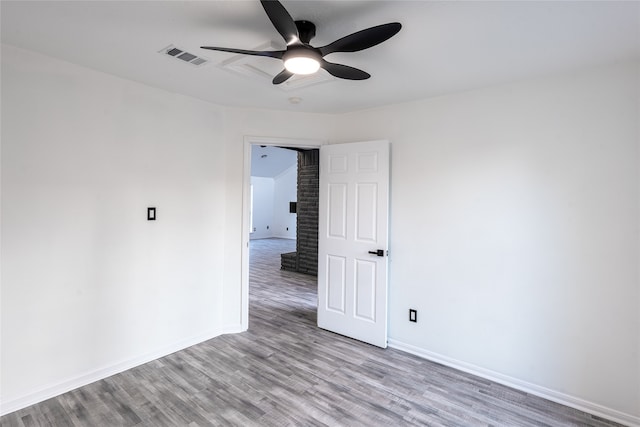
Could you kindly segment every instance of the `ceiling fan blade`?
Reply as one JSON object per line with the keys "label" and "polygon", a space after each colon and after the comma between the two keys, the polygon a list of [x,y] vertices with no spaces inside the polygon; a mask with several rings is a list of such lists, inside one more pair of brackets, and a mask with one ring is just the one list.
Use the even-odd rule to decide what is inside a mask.
{"label": "ceiling fan blade", "polygon": [[258,56],[262,56],[280,59],[282,59],[285,51],[259,51],[247,50],[231,48],[218,47],[206,46],[201,46],[202,49],[206,49],[211,50],[228,52],[242,54]]}
{"label": "ceiling fan blade", "polygon": [[271,82],[275,85],[280,84],[284,82],[294,75],[295,74],[285,69],[284,70],[274,77],[273,81]]}
{"label": "ceiling fan blade", "polygon": [[330,44],[319,49],[323,57],[324,56],[334,52],[354,52],[370,48],[387,40],[399,32],[402,27],[400,23],[395,22],[368,28],[349,35],[337,40]]}
{"label": "ceiling fan blade", "polygon": [[321,67],[323,68],[332,75],[339,78],[353,80],[363,80],[367,79],[372,76],[366,72],[356,68],[340,64],[331,63],[325,60],[321,60]]}
{"label": "ceiling fan blade", "polygon": [[297,27],[293,19],[281,3],[276,0],[261,0],[261,3],[265,11],[275,28],[280,34],[288,45],[298,40],[299,36]]}

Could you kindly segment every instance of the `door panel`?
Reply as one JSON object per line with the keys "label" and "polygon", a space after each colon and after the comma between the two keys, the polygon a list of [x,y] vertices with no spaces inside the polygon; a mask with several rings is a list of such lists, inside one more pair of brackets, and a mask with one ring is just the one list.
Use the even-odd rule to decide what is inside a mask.
{"label": "door panel", "polygon": [[356,240],[364,242],[376,244],[377,240],[376,234],[377,228],[377,217],[376,213],[377,203],[377,195],[378,189],[376,183],[358,183],[356,186],[356,219],[355,223],[356,227]]}
{"label": "door panel", "polygon": [[355,316],[362,320],[375,322],[375,299],[376,291],[375,287],[376,281],[376,263],[374,262],[358,259],[355,264],[356,268],[355,277],[355,300],[356,304],[355,309]]}
{"label": "door panel", "polygon": [[320,198],[318,278],[318,325],[322,328],[382,347],[387,346],[387,275],[389,164],[389,144],[386,140],[356,143],[327,145],[320,148]]}
{"label": "door panel", "polygon": [[347,187],[345,183],[338,183],[336,184],[330,184],[328,188],[329,193],[328,214],[329,228],[328,233],[331,238],[339,238],[346,239],[346,221]]}
{"label": "door panel", "polygon": [[345,293],[346,269],[346,260],[344,257],[328,256],[328,261],[327,266],[328,270],[327,293],[327,309],[335,311],[344,314],[346,297]]}

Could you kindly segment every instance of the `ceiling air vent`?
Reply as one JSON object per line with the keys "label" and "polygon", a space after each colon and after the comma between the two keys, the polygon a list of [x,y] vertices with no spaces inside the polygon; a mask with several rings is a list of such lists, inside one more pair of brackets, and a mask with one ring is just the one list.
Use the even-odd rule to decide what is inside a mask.
{"label": "ceiling air vent", "polygon": [[209,62],[209,60],[186,51],[183,49],[171,45],[160,50],[159,53],[175,58],[187,63],[191,64],[195,66],[201,66]]}

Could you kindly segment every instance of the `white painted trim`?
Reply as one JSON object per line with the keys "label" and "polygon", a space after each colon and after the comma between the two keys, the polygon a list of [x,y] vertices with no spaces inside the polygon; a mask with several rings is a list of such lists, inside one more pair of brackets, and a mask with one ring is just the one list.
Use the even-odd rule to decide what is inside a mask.
{"label": "white painted trim", "polygon": [[248,330],[249,292],[249,244],[251,231],[250,228],[250,217],[249,213],[250,205],[251,159],[251,145],[283,146],[287,147],[308,148],[319,148],[328,142],[323,140],[300,138],[285,138],[253,136],[244,136],[243,183],[242,227],[241,246],[241,330]]}
{"label": "white painted trim", "polygon": [[257,145],[280,146],[302,148],[307,148],[311,149],[318,148],[323,145],[327,144],[327,141],[318,139],[298,138],[263,137],[261,136],[245,136],[244,139],[245,143]]}
{"label": "white painted trim", "polygon": [[51,384],[40,389],[17,398],[6,401],[3,400],[0,404],[0,416],[13,412],[81,387],[144,364],[216,337],[225,333],[240,332],[237,325],[231,325],[223,330],[212,331],[179,341],[173,344],[133,358],[116,362],[55,384]]}
{"label": "white painted trim", "polygon": [[610,420],[633,427],[640,427],[640,417],[625,413],[594,403],[531,383],[484,368],[408,344],[392,339],[388,339],[388,346],[452,368],[484,378],[533,395],[601,417]]}
{"label": "white painted trim", "polygon": [[230,325],[226,325],[223,327],[220,335],[227,334],[235,334],[243,332],[244,332],[248,329],[242,327],[242,324],[232,324]]}
{"label": "white painted trim", "polygon": [[249,288],[249,243],[252,230],[250,221],[251,197],[251,139],[245,136],[243,151],[243,179],[242,222],[241,249],[241,328],[244,330],[248,329]]}

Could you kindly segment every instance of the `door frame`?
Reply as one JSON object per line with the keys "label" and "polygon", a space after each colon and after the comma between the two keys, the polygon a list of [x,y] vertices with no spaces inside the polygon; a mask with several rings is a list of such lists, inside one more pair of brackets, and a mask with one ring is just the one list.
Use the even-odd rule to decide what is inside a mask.
{"label": "door frame", "polygon": [[251,145],[258,145],[318,149],[323,145],[327,144],[327,140],[316,139],[250,136],[244,136],[243,157],[244,163],[243,167],[242,222],[241,251],[241,330],[244,331],[248,329],[249,323],[249,252],[250,230],[250,194],[251,172]]}

